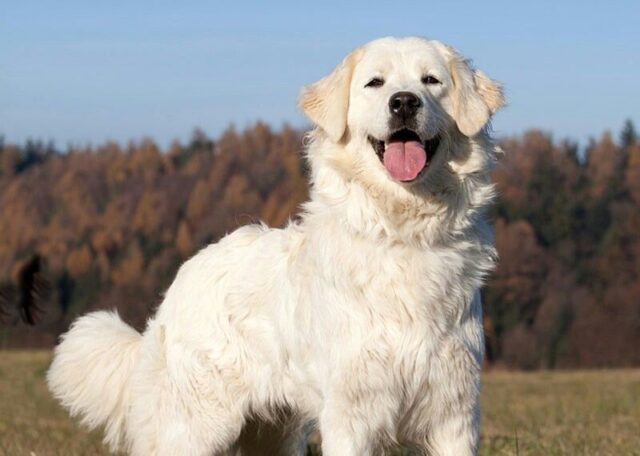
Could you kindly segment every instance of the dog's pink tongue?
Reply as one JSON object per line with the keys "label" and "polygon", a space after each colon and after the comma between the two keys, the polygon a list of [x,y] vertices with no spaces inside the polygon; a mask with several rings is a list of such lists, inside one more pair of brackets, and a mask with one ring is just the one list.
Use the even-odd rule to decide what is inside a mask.
{"label": "dog's pink tongue", "polygon": [[405,142],[399,141],[392,141],[387,144],[384,152],[383,161],[384,165],[393,178],[400,181],[410,181],[415,179],[426,164],[427,155],[422,144],[417,141],[409,141]]}

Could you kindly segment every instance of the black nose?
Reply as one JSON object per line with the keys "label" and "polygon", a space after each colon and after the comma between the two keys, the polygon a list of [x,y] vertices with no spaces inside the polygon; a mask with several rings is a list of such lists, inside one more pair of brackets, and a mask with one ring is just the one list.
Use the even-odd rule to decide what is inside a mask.
{"label": "black nose", "polygon": [[389,107],[392,114],[406,120],[415,116],[418,110],[422,105],[420,100],[414,93],[404,91],[402,92],[398,92],[392,95],[389,101]]}

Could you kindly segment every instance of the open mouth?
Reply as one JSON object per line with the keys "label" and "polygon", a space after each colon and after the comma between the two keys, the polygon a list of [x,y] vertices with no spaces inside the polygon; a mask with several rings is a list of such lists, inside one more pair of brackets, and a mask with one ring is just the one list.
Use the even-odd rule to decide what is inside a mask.
{"label": "open mouth", "polygon": [[395,132],[385,141],[378,140],[370,136],[368,138],[376,154],[391,176],[396,180],[403,182],[411,182],[415,180],[424,172],[437,150],[440,143],[440,136],[438,135],[423,142],[419,135],[413,131],[408,129],[402,129]]}

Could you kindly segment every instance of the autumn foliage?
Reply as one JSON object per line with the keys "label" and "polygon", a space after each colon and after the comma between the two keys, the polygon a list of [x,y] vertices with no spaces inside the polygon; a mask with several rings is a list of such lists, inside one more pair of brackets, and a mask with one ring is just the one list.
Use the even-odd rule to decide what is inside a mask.
{"label": "autumn foliage", "polygon": [[[0,250],[0,347],[50,346],[77,315],[97,308],[117,308],[124,318],[141,329],[182,262],[200,248],[241,225],[262,220],[273,227],[285,224],[307,197],[306,167],[301,155],[303,133],[286,126],[277,131],[260,122],[240,133],[231,127],[214,141],[198,129],[187,144],[175,143],[163,151],[150,138],[123,146],[115,143],[57,151],[53,145],[32,141],[19,145],[0,143]],[[573,142],[556,142],[538,130],[501,141],[505,153],[494,174],[501,197],[492,210],[501,262],[484,291],[488,362],[520,368],[586,367],[640,365],[640,232],[640,146],[631,123],[627,123],[619,140],[606,133],[581,153]],[[25,324],[21,283],[26,264],[42,265],[37,279],[50,284],[39,289],[41,304],[34,313],[37,325]]]}

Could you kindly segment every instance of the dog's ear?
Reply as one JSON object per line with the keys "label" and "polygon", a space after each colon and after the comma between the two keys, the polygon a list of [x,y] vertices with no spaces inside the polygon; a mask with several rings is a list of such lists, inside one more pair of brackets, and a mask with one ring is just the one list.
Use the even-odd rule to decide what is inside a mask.
{"label": "dog's ear", "polygon": [[331,140],[338,142],[343,136],[346,130],[349,102],[350,86],[353,70],[360,58],[362,51],[358,48],[349,54],[330,74],[318,81],[303,88],[299,100],[299,107],[314,123],[325,131]]}
{"label": "dog's ear", "polygon": [[452,54],[449,64],[454,86],[453,93],[453,102],[454,118],[459,130],[465,135],[469,137],[473,136],[479,132],[493,114],[504,105],[505,101],[501,85],[488,77],[480,71],[472,69],[467,61],[460,57],[455,51],[451,50]]}

